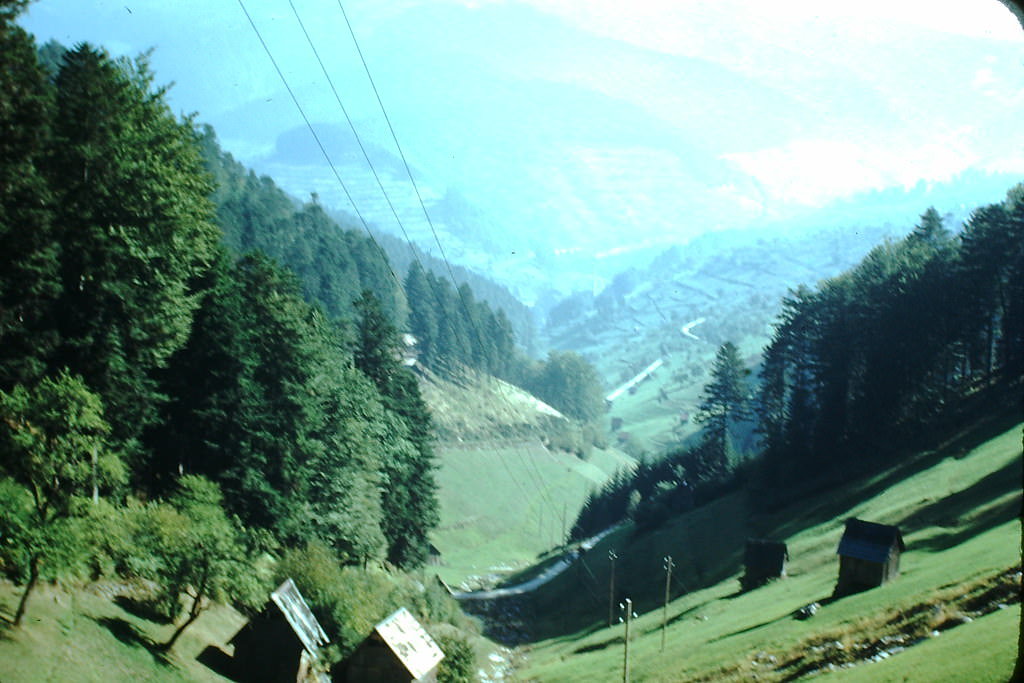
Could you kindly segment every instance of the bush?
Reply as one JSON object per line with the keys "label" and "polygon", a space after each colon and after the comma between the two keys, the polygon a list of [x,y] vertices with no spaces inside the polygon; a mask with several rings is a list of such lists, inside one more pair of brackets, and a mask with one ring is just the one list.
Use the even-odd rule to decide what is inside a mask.
{"label": "bush", "polygon": [[468,640],[456,631],[445,630],[433,633],[432,637],[445,655],[438,668],[437,683],[472,683],[475,679],[476,664],[474,651]]}

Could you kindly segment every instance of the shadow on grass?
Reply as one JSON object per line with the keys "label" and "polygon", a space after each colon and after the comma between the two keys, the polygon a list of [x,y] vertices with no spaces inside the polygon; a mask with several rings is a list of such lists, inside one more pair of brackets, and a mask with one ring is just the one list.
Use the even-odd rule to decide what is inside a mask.
{"label": "shadow on grass", "polygon": [[787,614],[751,626],[728,633],[722,635],[707,642],[712,643],[727,639],[735,636],[745,634],[782,621],[785,620],[795,618],[791,615]]}
{"label": "shadow on grass", "polygon": [[0,641],[12,639],[14,630],[13,617],[9,617],[5,614],[0,614]]}
{"label": "shadow on grass", "polygon": [[1018,497],[1006,501],[999,505],[990,506],[971,519],[970,523],[959,529],[952,529],[948,532],[936,534],[928,538],[913,542],[908,546],[908,550],[922,550],[930,552],[944,551],[956,546],[978,535],[1021,516],[1022,512],[1022,500]]}
{"label": "shadow on grass", "polygon": [[573,654],[581,654],[600,651],[607,649],[608,647],[621,645],[623,643],[623,639],[621,636],[617,636],[610,639],[589,645],[579,647],[573,650]]}
{"label": "shadow on grass", "polygon": [[[731,637],[748,633],[773,624],[792,619],[801,620],[814,619],[814,612],[802,618],[797,612],[782,615],[778,617],[741,629],[722,635],[708,642],[715,642],[727,639]],[[828,596],[812,602],[811,604],[818,604],[818,609],[822,609],[843,599],[863,592],[872,589],[872,586],[855,586],[847,589],[846,592],[839,594],[834,593]]]}
{"label": "shadow on grass", "polygon": [[240,681],[235,671],[235,663],[233,658],[218,647],[213,645],[208,645],[196,658],[198,662],[202,664],[215,673],[223,677],[233,681]]}
{"label": "shadow on grass", "polygon": [[[978,417],[976,422],[967,422],[967,418],[960,418],[967,426],[949,428],[940,448],[907,457],[925,444],[905,445],[900,452],[881,458],[874,458],[852,465],[850,471],[833,473],[832,480],[823,480],[812,486],[796,487],[789,492],[786,503],[768,511],[766,519],[775,518],[775,523],[768,522],[761,531],[768,537],[788,538],[807,528],[832,520],[836,521],[838,533],[841,529],[839,518],[864,500],[870,500],[900,482],[935,466],[949,457],[962,458],[973,448],[1004,433],[1018,424],[1021,418],[1014,410],[995,415]],[[964,491],[945,497],[929,506],[933,516],[949,517],[946,506],[953,500],[963,512],[972,509],[971,503],[987,500],[984,496],[996,490],[1006,493],[1006,482],[1013,478],[1006,471],[1021,465],[1017,462],[1009,464],[999,472],[991,474]],[[792,510],[793,500],[817,498],[817,506],[790,520],[778,520]],[[931,524],[925,518],[915,515],[904,521],[903,533]],[[1019,488],[1021,478],[1017,474],[1014,485]],[[829,496],[819,496],[823,491],[829,491]]]}
{"label": "shadow on grass", "polygon": [[113,600],[117,606],[134,616],[155,623],[165,625],[172,623],[171,619],[160,613],[155,609],[148,602],[134,599],[123,595],[117,595]]}
{"label": "shadow on grass", "polygon": [[132,647],[140,647],[148,651],[158,663],[170,666],[169,654],[161,643],[156,643],[149,638],[128,621],[117,617],[94,617],[95,622],[104,627],[116,638],[121,642]]}

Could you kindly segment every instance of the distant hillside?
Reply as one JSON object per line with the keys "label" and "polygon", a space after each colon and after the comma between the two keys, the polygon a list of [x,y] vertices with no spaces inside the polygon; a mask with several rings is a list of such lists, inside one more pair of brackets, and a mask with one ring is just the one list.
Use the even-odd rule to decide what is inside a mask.
{"label": "distant hillside", "polygon": [[[584,290],[547,305],[537,314],[542,317],[541,337],[543,343],[580,352],[598,369],[610,393],[656,360],[664,363],[650,379],[613,400],[609,418],[621,420],[633,452],[657,452],[691,434],[695,426],[680,417],[693,416],[716,348],[728,340],[739,346],[748,367],[757,367],[762,350],[767,346],[784,297],[801,285],[812,287],[856,265],[869,251],[888,240],[899,240],[908,234],[929,205],[921,204],[912,212],[906,203],[914,198],[935,200],[937,205],[951,208],[941,216],[945,228],[957,235],[978,205],[958,203],[971,196],[994,195],[1001,201],[1016,180],[971,173],[953,183],[895,191],[882,191],[808,215],[787,232],[772,228],[712,232],[681,246],[673,247],[621,271],[599,290]],[[997,194],[991,184],[1006,181]]]}
{"label": "distant hillside", "polygon": [[573,452],[580,442],[579,427],[531,395],[505,382],[481,375],[472,375],[455,384],[420,368],[420,388],[431,410],[439,439],[436,445],[441,521],[432,538],[441,555],[438,572],[450,582],[472,586],[495,582],[497,578],[527,565],[540,554],[563,543],[573,519],[589,492],[600,488],[616,471],[632,469],[636,461],[616,449],[588,447],[586,459]]}

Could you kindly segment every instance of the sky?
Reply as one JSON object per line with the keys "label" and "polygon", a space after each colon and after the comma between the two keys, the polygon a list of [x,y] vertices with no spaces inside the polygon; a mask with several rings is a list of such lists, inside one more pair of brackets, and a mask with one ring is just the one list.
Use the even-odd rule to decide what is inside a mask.
{"label": "sky", "polygon": [[[766,195],[779,204],[816,206],[855,192],[949,178],[969,168],[1024,174],[1024,52],[1024,28],[998,0],[861,0],[857,2],[710,0],[649,0],[626,3],[616,0],[347,0],[345,7],[415,163],[435,169],[440,184],[464,184],[471,199],[485,195],[487,170],[503,159],[470,159],[474,149],[503,149],[484,138],[494,130],[466,130],[461,148],[459,132],[437,130],[431,148],[429,126],[455,120],[466,106],[445,82],[463,78],[463,73],[413,75],[418,64],[466,65],[466,83],[491,79],[572,86],[641,109],[646,121],[665,122],[737,175],[709,180],[709,192],[738,207],[761,203]],[[52,37],[70,46],[84,39],[129,56],[155,46],[152,62],[159,83],[175,81],[169,98],[174,107],[215,125],[224,147],[245,163],[258,164],[273,154],[280,135],[302,123],[237,0],[37,0],[20,21],[41,43]],[[244,5],[313,120],[338,122],[340,117],[293,16],[289,0],[244,0]],[[292,0],[340,83],[356,121],[369,121],[375,106],[335,0]],[[691,109],[692,84],[678,77],[679,65],[696,64],[765,89],[751,107],[783,106],[778,111],[722,112],[722,128],[732,128],[735,138],[714,130],[704,136],[684,130],[678,114]],[[561,170],[566,185],[611,182],[610,160],[645,156],[658,173],[684,176],[685,153],[662,159],[656,149],[619,141],[558,150],[543,161],[553,167],[562,157],[576,164]],[[478,44],[457,32],[459,44],[445,44],[445,17],[472,24],[473,18],[500,18],[517,40],[502,41],[499,26]],[[437,102],[402,102],[411,85],[426,78],[436,79]],[[543,45],[529,33],[533,25],[568,31],[564,47],[555,33]],[[534,167],[510,160],[509,167],[520,177],[538,175]],[[419,30],[405,53],[393,32]],[[524,102],[523,116],[542,116],[543,108]],[[693,122],[707,130],[717,120],[713,112]],[[588,203],[587,192],[574,186],[563,191]],[[370,140],[383,140],[379,121],[366,134]],[[552,200],[539,185],[535,203],[542,205]]]}

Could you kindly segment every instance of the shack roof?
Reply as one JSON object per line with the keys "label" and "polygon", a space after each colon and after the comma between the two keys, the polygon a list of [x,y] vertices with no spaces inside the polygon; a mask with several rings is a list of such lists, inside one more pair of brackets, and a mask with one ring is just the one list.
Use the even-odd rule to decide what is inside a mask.
{"label": "shack roof", "polygon": [[837,554],[873,562],[884,563],[888,558],[891,550],[895,545],[901,551],[905,551],[905,545],[899,527],[870,522],[853,518],[846,520],[846,527],[837,550]]}
{"label": "shack roof", "polygon": [[414,679],[419,679],[436,666],[443,659],[444,654],[422,626],[406,608],[402,607],[376,626],[375,631],[389,648],[393,651]]}
{"label": "shack roof", "polygon": [[305,649],[314,657],[318,656],[318,648],[325,645],[330,641],[299,592],[292,579],[288,577],[271,595],[271,599],[280,610]]}

